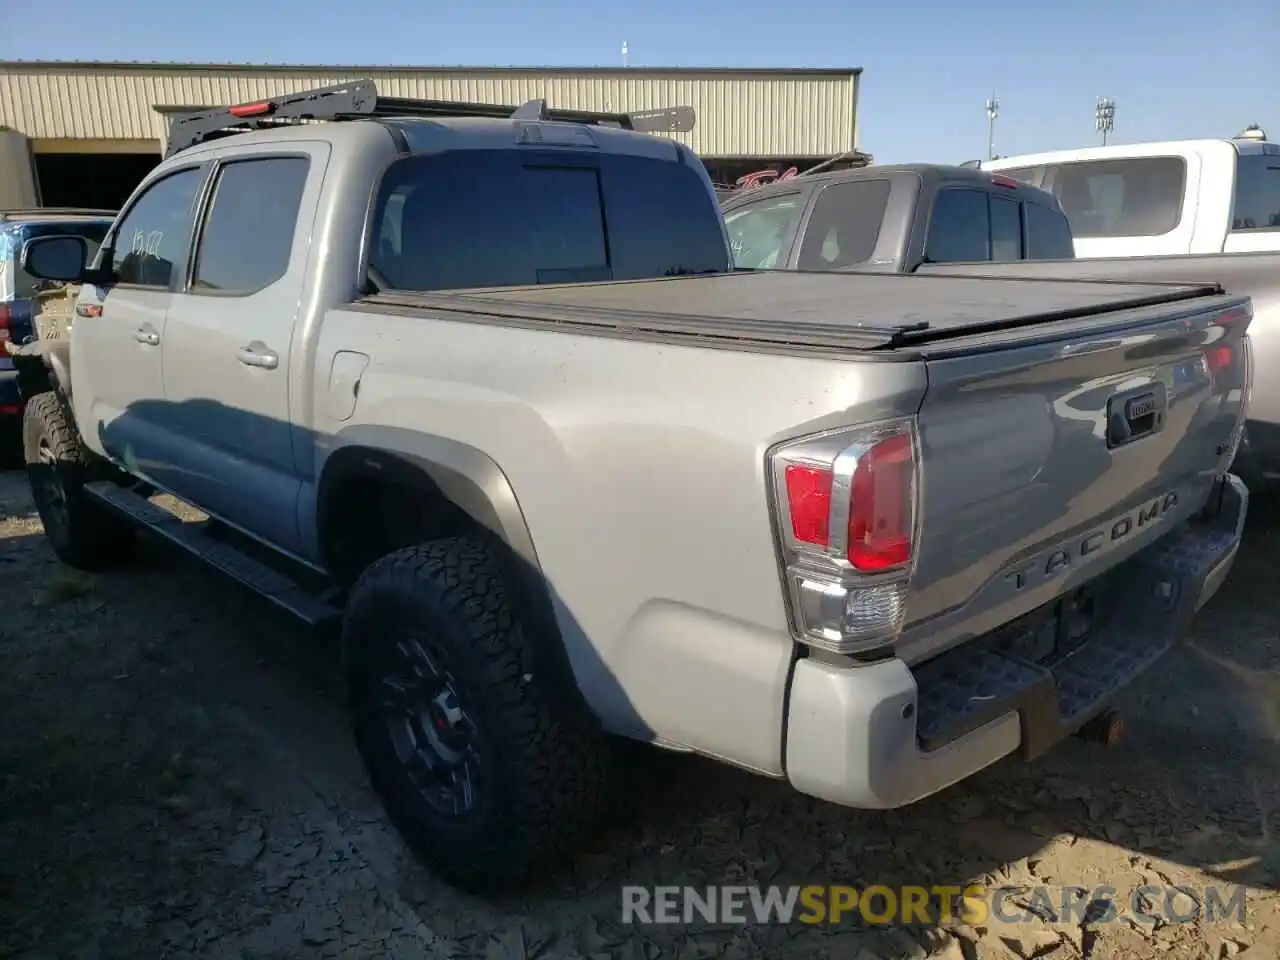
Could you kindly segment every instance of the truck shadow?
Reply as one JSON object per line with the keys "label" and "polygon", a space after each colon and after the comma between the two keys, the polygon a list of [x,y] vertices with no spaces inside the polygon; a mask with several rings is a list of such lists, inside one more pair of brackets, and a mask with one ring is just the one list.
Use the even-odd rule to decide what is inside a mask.
{"label": "truck shadow", "polygon": [[[454,892],[407,857],[400,868],[399,892],[437,934],[462,940],[492,931],[495,923],[520,926],[531,938],[571,936],[599,951],[619,940],[620,886],[795,885],[937,885],[1116,886],[1123,900],[1127,883],[1244,884],[1263,890],[1280,890],[1280,735],[1276,714],[1280,700],[1280,607],[1272,594],[1280,544],[1273,532],[1280,508],[1275,498],[1256,497],[1244,549],[1228,582],[1195,621],[1191,638],[1122,697],[1130,735],[1111,751],[1070,740],[1033,765],[1007,761],[943,793],[907,808],[882,812],[852,811],[798,795],[784,782],[768,780],[706,760],[638,748],[621,769],[614,810],[591,846],[568,867],[522,897],[484,903]],[[252,656],[285,673],[296,670],[317,678],[318,709],[340,716],[340,689],[329,654],[297,658],[284,651],[310,642],[299,630],[254,628],[255,614],[217,587],[205,599],[226,643],[249,646]],[[756,930],[761,949],[816,950],[828,931]],[[660,945],[697,933],[724,945],[737,933],[695,924],[678,928],[644,927],[642,934]],[[152,567],[120,577],[146,577],[148,590],[122,590],[118,599],[139,604],[176,574]],[[331,745],[292,756],[310,782],[324,783]],[[263,737],[272,737],[274,719],[263,713]],[[213,703],[225,694],[213,686],[201,694]],[[149,423],[172,412],[145,411]],[[295,429],[292,442],[314,442]],[[108,429],[103,440],[119,450]]]}

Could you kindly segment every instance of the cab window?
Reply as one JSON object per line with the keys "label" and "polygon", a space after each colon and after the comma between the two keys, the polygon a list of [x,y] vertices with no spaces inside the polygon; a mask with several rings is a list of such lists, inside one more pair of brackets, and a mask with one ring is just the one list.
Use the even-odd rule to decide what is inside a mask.
{"label": "cab window", "polygon": [[886,179],[866,179],[830,184],[821,190],[807,224],[797,263],[798,268],[804,270],[833,270],[846,269],[868,261],[872,257],[880,232],[890,191],[890,181]]}
{"label": "cab window", "polygon": [[791,246],[803,207],[805,195],[797,193],[765,199],[744,205],[726,213],[724,218],[730,241],[735,267],[758,269],[782,268],[786,266],[786,256]]}
{"label": "cab window", "polygon": [[175,266],[184,261],[194,219],[194,205],[205,175],[204,167],[194,167],[177,171],[152,184],[129,209],[119,223],[112,238],[111,269],[119,283],[168,289],[173,280]]}

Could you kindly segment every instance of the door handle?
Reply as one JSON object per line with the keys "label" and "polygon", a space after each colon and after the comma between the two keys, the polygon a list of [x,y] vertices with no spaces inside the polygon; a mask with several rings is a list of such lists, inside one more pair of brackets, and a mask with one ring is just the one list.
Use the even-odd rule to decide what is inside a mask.
{"label": "door handle", "polygon": [[278,366],[279,360],[278,354],[268,348],[258,340],[237,349],[237,358],[244,365],[267,369],[274,369]]}
{"label": "door handle", "polygon": [[155,346],[160,343],[160,335],[149,325],[143,325],[135,330],[133,336],[136,341],[146,345]]}

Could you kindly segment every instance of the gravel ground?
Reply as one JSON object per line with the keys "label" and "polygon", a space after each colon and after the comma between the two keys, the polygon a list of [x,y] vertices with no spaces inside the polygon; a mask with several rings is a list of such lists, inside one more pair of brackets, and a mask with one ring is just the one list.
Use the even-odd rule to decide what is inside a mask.
{"label": "gravel ground", "polygon": [[[1193,648],[1179,649],[1125,699],[1130,735],[1110,751],[1072,741],[1033,765],[1009,763],[909,809],[877,814],[845,810],[795,795],[785,786],[695,759],[657,757],[635,768],[618,815],[571,868],[519,902],[484,903],[454,893],[408,856],[371,795],[348,734],[331,657],[230,586],[157,550],[111,576],[91,579],[60,567],[45,544],[21,474],[0,473],[0,763],[0,956],[77,958],[286,957],[676,958],[716,957],[897,958],[1276,958],[1280,951],[1280,715],[1280,607],[1275,599],[1278,504],[1255,502],[1249,542],[1228,585],[1197,620]],[[1137,885],[1240,883],[1248,890],[1246,920],[1157,924],[1053,922],[930,929],[666,926],[624,929],[619,922],[621,884],[967,883],[1114,886],[1122,906]]]}

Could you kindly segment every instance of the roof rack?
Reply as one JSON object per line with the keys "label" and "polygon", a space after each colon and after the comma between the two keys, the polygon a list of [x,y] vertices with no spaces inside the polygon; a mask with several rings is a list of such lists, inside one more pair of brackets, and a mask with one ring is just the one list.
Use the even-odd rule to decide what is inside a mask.
{"label": "roof rack", "polygon": [[814,175],[842,163],[848,163],[851,169],[858,169],[875,164],[872,155],[854,149],[836,155],[799,173],[799,177]]}
{"label": "roof rack", "polygon": [[0,220],[25,219],[33,217],[103,217],[114,218],[119,211],[103,209],[70,207],[39,207],[37,208],[6,208],[0,209]]}
{"label": "roof rack", "polygon": [[546,100],[532,100],[520,106],[455,101],[381,97],[372,80],[358,80],[248,103],[174,115],[171,122],[166,157],[197,144],[246,129],[263,129],[283,123],[311,120],[338,120],[447,117],[486,117],[533,121],[554,121],[613,126],[646,133],[691,131],[697,121],[693,107],[684,106],[626,113],[608,113],[547,107]]}

